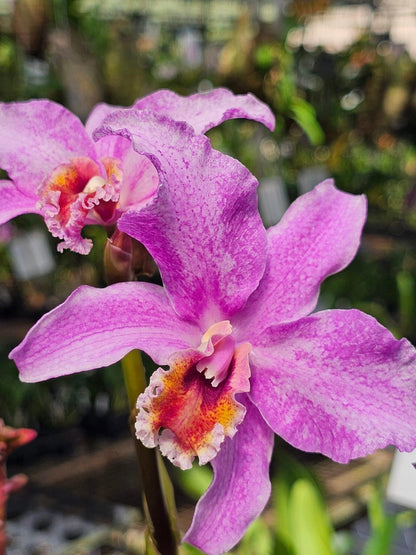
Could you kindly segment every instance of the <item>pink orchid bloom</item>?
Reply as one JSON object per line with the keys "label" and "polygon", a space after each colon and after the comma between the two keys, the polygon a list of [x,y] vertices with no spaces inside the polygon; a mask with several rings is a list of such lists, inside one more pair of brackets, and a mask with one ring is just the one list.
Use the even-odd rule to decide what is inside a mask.
{"label": "pink orchid bloom", "polygon": [[239,162],[212,149],[206,137],[195,135],[188,126],[150,112],[138,118],[135,111],[111,114],[97,133],[97,138],[116,133],[130,140],[135,151],[150,158],[158,171],[161,185],[154,200],[137,212],[131,211],[120,218],[119,228],[144,244],[158,264],[165,287],[147,283],[119,283],[100,290],[85,286],[75,291],[67,301],[43,317],[11,353],[24,381],[35,382],[114,363],[135,347],[144,350],[161,367],[152,376],[148,387],[138,400],[137,435],[149,448],[158,444],[163,454],[184,470],[198,457],[200,465],[210,461],[214,471],[213,481],[196,506],[193,522],[183,539],[211,555],[220,554],[232,548],[264,508],[270,494],[269,466],[275,432],[300,450],[322,453],[342,463],[392,444],[405,451],[416,447],[416,351],[406,339],[398,340],[375,319],[357,310],[328,310],[314,313],[322,280],[346,267],[356,254],[366,214],[366,198],[339,192],[329,179],[293,203],[279,224],[265,231],[257,211],[256,180]]}
{"label": "pink orchid bloom", "polygon": [[[49,100],[35,100],[27,102],[0,103],[0,168],[7,171],[11,180],[0,180],[0,192],[2,199],[0,210],[0,225],[23,213],[36,213],[41,214],[51,234],[63,240],[58,246],[59,252],[66,248],[86,255],[92,247],[91,240],[80,236],[83,225],[94,224],[113,227],[122,213],[131,208],[137,209],[148,202],[158,188],[158,175],[151,162],[133,150],[129,141],[119,136],[106,136],[94,144],[92,133],[108,114],[120,108],[104,104],[96,105],[84,127],[76,116],[63,107]],[[249,118],[261,122],[271,129],[274,125],[274,116],[266,105],[251,95],[234,95],[226,89],[215,89],[207,93],[182,97],[168,90],[160,90],[137,101],[134,106],[141,110],[150,110],[173,117],[177,121],[186,121],[198,135],[230,118]]]}

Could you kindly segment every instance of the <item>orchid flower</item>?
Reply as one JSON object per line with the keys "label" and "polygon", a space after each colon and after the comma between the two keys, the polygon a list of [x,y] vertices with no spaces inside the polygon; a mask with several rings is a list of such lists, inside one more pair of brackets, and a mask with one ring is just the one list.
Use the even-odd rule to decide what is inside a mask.
{"label": "orchid flower", "polygon": [[[148,202],[158,188],[158,174],[149,159],[134,152],[128,140],[118,136],[108,136],[95,143],[92,138],[93,129],[117,107],[101,104],[95,107],[84,127],[78,118],[65,108],[49,100],[35,100],[27,102],[0,103],[0,168],[7,171],[11,180],[0,180],[0,192],[2,199],[0,210],[0,225],[24,212],[41,214],[51,234],[63,240],[58,246],[58,252],[66,248],[85,255],[92,247],[91,239],[81,237],[81,229],[88,224],[97,224],[110,227],[114,226],[122,213],[131,208],[138,208]],[[137,101],[135,107],[145,110],[151,110],[189,123],[198,135],[228,119],[235,118],[250,118],[263,123],[271,129],[274,124],[274,117],[268,107],[251,95],[234,95],[226,89],[215,89],[207,93],[182,97],[168,90],[160,90]]]}
{"label": "orchid flower", "polygon": [[10,356],[17,363],[22,381],[34,382],[109,365],[136,347],[143,350],[159,365],[137,402],[136,434],[147,447],[159,446],[162,453],[183,470],[189,468],[197,456],[201,465],[210,462],[214,471],[213,481],[196,506],[193,522],[183,539],[211,555],[221,554],[237,544],[251,521],[261,513],[270,495],[269,466],[275,432],[298,449],[322,453],[342,463],[394,443],[400,450],[412,450],[416,445],[416,351],[406,339],[398,340],[375,319],[357,310],[327,310],[314,313],[322,280],[348,265],[357,252],[366,215],[366,198],[341,192],[328,180],[294,202],[279,223],[265,232],[257,210],[256,179],[237,161],[212,149],[206,137],[195,135],[190,127],[150,112],[140,116],[135,111],[111,114],[96,132],[97,138],[116,133],[129,140],[137,153],[148,156],[158,172],[161,185],[154,199],[138,212],[131,211],[120,217],[119,228],[144,244],[157,262],[165,286],[139,282],[120,283],[101,289],[83,286],[37,323]]}

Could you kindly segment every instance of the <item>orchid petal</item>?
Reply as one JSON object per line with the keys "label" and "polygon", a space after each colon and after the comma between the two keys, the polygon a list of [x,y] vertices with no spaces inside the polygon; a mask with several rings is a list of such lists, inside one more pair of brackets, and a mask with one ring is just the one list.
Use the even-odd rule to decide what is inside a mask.
{"label": "orchid petal", "polygon": [[262,344],[254,347],[251,362],[252,373],[250,397],[274,431],[294,446],[305,451],[320,452],[338,462],[345,463],[352,458],[363,456],[392,443],[401,450],[412,450],[416,445],[416,417],[414,408],[416,400],[416,350],[406,339],[397,340],[373,318],[357,310],[330,310],[314,314],[307,318],[270,329],[263,335]]}
{"label": "orchid petal", "polygon": [[140,213],[128,212],[119,221],[119,228],[144,244],[158,264],[166,289],[178,314],[186,319],[202,322],[201,327],[207,327],[214,322],[225,319],[241,307],[258,284],[264,270],[266,257],[266,235],[257,209],[256,180],[239,162],[212,149],[206,137],[195,135],[187,125],[150,112],[131,110],[111,114],[97,134],[96,138],[108,133],[117,133],[131,138],[135,150],[148,156],[158,170],[161,183],[157,195],[157,200],[143,208]]}
{"label": "orchid petal", "polygon": [[298,198],[290,207],[279,224],[268,230],[269,255],[267,267],[259,287],[248,301],[244,311],[239,314],[239,324],[250,333],[250,337],[260,336],[263,330],[269,326],[298,319],[311,313],[316,306],[321,282],[328,276],[341,270],[349,264],[357,252],[366,215],[366,200],[364,196],[351,195],[337,190],[334,186],[332,180],[326,180],[310,192]]}
{"label": "orchid petal", "polygon": [[259,516],[269,499],[271,488],[269,477],[269,467],[273,444],[273,433],[261,417],[257,410],[245,397],[239,396],[240,403],[243,399],[248,411],[234,438],[226,439],[219,453],[211,463],[214,470],[214,479],[206,493],[200,499],[196,507],[192,524],[182,540],[197,546],[209,555],[218,555],[229,550],[241,539],[250,523]]}
{"label": "orchid petal", "polygon": [[7,103],[0,103],[0,168],[6,170],[11,178],[21,191],[33,197],[42,181],[59,165],[77,156],[84,156],[95,160],[96,156],[93,141],[88,137],[80,120],[73,114],[63,107],[49,100],[35,100],[27,102]]}
{"label": "orchid petal", "polygon": [[169,90],[159,90],[139,100],[134,104],[134,108],[151,110],[167,116],[176,121],[184,121],[193,127],[196,134],[201,134],[229,119],[242,118],[251,119],[262,123],[272,131],[276,120],[269,107],[251,94],[241,95],[235,95],[230,91],[224,88],[217,88],[207,92],[194,94],[187,97],[183,97]]}
{"label": "orchid petal", "polygon": [[117,135],[106,135],[96,142],[96,151],[100,159],[110,158],[119,160],[123,178],[123,184],[120,191],[119,208],[123,211],[130,209],[140,209],[143,205],[147,203],[157,190],[159,183],[159,177],[155,167],[147,157],[134,151],[130,140],[124,137]]}
{"label": "orchid petal", "polygon": [[163,289],[159,286],[146,283],[129,282],[112,285],[102,290],[86,286],[80,287],[62,304],[41,318],[29,332],[21,344],[12,351],[10,355],[18,367],[22,381],[33,382],[84,371],[111,364],[119,360],[132,349],[139,348],[148,353],[157,364],[166,364],[172,352],[197,346],[200,339],[200,330],[191,324],[180,320],[173,311]]}
{"label": "orchid petal", "polygon": [[[120,192],[119,207],[122,211],[130,209],[138,209],[144,204],[153,196],[157,189],[159,184],[159,178],[156,170],[151,161],[146,157],[134,151],[130,140],[124,137],[117,135],[106,135],[95,143],[97,155],[100,159],[111,158],[119,160],[123,178],[123,185]],[[93,131],[92,125],[94,122],[101,123],[101,119],[113,111],[115,108],[107,105],[100,105],[93,112],[88,121],[91,127],[88,132]]]}
{"label": "orchid petal", "polygon": [[0,180],[0,195],[1,199],[0,210],[0,225],[22,214],[39,212],[36,208],[37,198],[33,197],[21,192],[12,181],[6,180]]}
{"label": "orchid petal", "polygon": [[85,124],[85,129],[88,136],[92,138],[94,130],[101,125],[105,118],[112,112],[116,110],[122,109],[122,107],[120,106],[111,105],[106,103],[98,103],[92,110],[89,115]]}

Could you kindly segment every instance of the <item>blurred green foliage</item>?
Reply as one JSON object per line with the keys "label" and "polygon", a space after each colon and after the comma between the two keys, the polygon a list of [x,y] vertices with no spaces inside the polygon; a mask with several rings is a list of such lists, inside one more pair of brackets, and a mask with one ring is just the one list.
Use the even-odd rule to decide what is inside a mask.
{"label": "blurred green foliage", "polygon": [[[279,449],[276,455],[277,468],[273,480],[272,504],[265,515],[252,523],[240,543],[232,552],[239,555],[322,555],[346,555],[354,549],[354,534],[346,530],[335,530],[330,518],[320,486],[309,470],[292,456]],[[388,555],[393,552],[392,544],[398,529],[414,525],[416,518],[416,511],[404,511],[394,514],[387,514],[384,505],[383,488],[374,483],[368,504],[368,511],[370,526],[370,533],[362,551],[363,555]],[[177,474],[177,479],[180,486],[190,497],[196,500],[203,494],[210,482],[212,474],[207,468],[195,466],[191,469]],[[191,555],[201,553],[192,546],[184,545],[182,553]]]}

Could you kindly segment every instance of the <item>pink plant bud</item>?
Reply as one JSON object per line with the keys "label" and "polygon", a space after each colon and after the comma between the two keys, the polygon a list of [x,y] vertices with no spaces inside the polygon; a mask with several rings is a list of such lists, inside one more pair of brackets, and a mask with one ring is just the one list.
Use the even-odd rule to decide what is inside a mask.
{"label": "pink plant bud", "polygon": [[0,499],[3,498],[7,499],[10,494],[18,491],[26,485],[28,481],[28,477],[23,474],[18,474],[8,479],[2,484],[0,484]]}
{"label": "pink plant bud", "polygon": [[15,449],[33,440],[37,436],[37,432],[35,430],[27,428],[22,428],[16,429],[5,425],[3,420],[0,418],[0,453],[5,452],[6,456]]}

